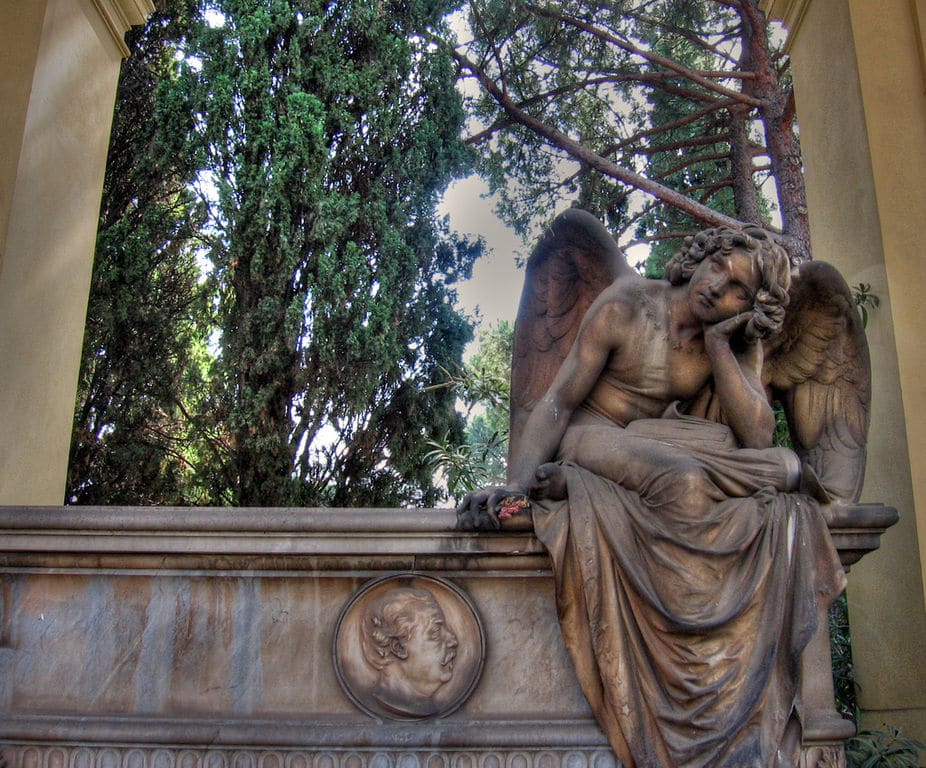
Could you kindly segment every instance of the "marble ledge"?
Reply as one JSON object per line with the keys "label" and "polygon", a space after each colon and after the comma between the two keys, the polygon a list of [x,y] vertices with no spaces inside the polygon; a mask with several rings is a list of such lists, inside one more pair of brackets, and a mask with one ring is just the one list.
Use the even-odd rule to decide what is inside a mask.
{"label": "marble ledge", "polygon": [[348,743],[355,749],[383,749],[413,746],[446,749],[486,748],[505,749],[530,748],[542,743],[548,749],[588,748],[609,750],[607,740],[593,719],[569,719],[441,720],[412,723],[369,721],[361,725],[349,720],[244,719],[71,716],[65,715],[11,715],[0,721],[0,742],[95,743],[158,744],[162,745],[207,744],[213,748],[290,748],[310,746],[319,749],[342,747]]}
{"label": "marble ledge", "polygon": [[[455,515],[452,509],[123,507],[6,507],[0,507],[0,569],[51,568],[155,570],[342,572],[352,570],[485,571],[549,571],[549,561],[542,546],[529,529],[482,533],[456,532]],[[897,520],[897,511],[881,503],[824,507],[832,536],[846,567],[878,547],[881,534]]]}

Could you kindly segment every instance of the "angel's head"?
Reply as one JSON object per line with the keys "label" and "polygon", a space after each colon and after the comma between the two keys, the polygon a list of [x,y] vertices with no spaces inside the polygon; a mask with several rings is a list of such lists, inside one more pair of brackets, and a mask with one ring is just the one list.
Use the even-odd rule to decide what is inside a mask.
{"label": "angel's head", "polygon": [[[751,311],[752,315],[745,328],[746,337],[750,339],[767,338],[781,329],[789,299],[790,275],[790,261],[786,252],[776,244],[765,230],[757,227],[747,227],[740,231],[723,227],[708,229],[686,238],[682,248],[666,265],[666,277],[672,285],[680,285],[693,280],[703,279],[709,283],[711,266],[729,285],[729,292],[725,293],[723,301],[709,296],[704,299],[712,312],[729,312],[728,317],[740,311]],[[724,317],[712,317],[713,323]]]}

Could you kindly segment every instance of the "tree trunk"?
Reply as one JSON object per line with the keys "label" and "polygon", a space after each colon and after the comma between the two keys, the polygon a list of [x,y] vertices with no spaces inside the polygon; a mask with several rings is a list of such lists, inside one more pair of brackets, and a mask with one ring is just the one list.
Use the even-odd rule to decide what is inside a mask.
{"label": "tree trunk", "polygon": [[744,0],[741,7],[743,26],[743,60],[755,74],[754,78],[744,82],[744,91],[763,102],[758,111],[764,127],[766,146],[773,176],[776,180],[779,206],[782,219],[783,244],[795,262],[811,259],[810,233],[799,141],[793,129],[794,119],[792,87],[782,85],[769,45],[765,15],[758,8],[758,0]]}

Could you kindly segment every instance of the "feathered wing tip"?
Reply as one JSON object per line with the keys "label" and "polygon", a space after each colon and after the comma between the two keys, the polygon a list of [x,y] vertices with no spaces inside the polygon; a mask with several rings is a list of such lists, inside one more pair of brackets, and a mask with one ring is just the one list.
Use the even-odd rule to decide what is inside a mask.
{"label": "feathered wing tip", "polygon": [[869,351],[863,327],[849,288],[835,267],[821,262],[806,262],[799,267],[792,281],[790,303],[781,333],[766,342],[764,379],[773,396],[783,402],[796,450],[802,461],[832,500],[850,503],[858,501],[864,476],[870,409],[871,381]]}
{"label": "feathered wing tip", "polygon": [[618,277],[633,273],[616,241],[597,218],[580,209],[571,209],[559,215],[541,237],[528,261],[515,327],[511,381],[511,399],[509,441],[509,458],[514,454],[525,423],[536,402],[546,393],[575,339],[583,317],[595,298]]}

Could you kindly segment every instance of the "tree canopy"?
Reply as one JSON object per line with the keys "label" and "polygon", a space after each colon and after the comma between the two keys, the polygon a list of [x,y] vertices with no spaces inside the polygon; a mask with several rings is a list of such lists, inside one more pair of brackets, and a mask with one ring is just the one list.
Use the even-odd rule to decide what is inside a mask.
{"label": "tree canopy", "polygon": [[[451,57],[430,42],[442,29],[450,5],[442,2],[290,2],[282,0],[191,0],[188,7],[170,3],[164,15],[182,25],[162,51],[176,96],[133,121],[147,120],[177,143],[178,149],[159,148],[164,157],[194,157],[193,174],[209,216],[197,233],[203,246],[183,253],[200,267],[211,316],[147,317],[168,339],[136,341],[158,356],[176,345],[189,355],[195,346],[181,334],[185,323],[194,322],[208,354],[200,386],[176,400],[183,419],[171,439],[190,427],[202,438],[190,462],[200,494],[186,500],[243,505],[397,505],[434,503],[437,493],[423,457],[429,434],[462,434],[451,393],[433,387],[441,369],[458,363],[471,330],[453,306],[453,283],[468,274],[479,247],[453,235],[434,213],[445,185],[468,170],[469,154],[459,138],[463,115]],[[81,401],[72,459],[76,486],[87,484],[75,459],[108,444],[123,428],[124,413],[115,408],[107,427],[84,420]],[[142,391],[154,372],[144,367],[142,349],[112,350],[107,336],[95,334],[95,308],[88,323],[88,349],[138,367],[123,372],[123,388]],[[134,138],[115,136],[110,162],[133,156]],[[153,187],[158,178],[138,167],[134,189]],[[148,259],[156,243],[138,231],[139,247]],[[145,63],[154,93],[164,76]],[[96,284],[100,308],[109,300],[105,284]],[[186,195],[192,176],[176,179]],[[109,499],[104,482],[94,500]],[[170,471],[151,463],[152,474]]]}
{"label": "tree canopy", "polygon": [[187,503],[200,499],[195,480],[196,443],[195,426],[185,414],[202,385],[208,303],[199,280],[194,247],[206,213],[189,188],[197,173],[196,154],[185,138],[193,120],[189,100],[178,83],[179,68],[172,51],[189,21],[188,9],[178,2],[168,13],[157,12],[144,28],[131,31],[129,41],[134,54],[124,62],[120,79],[106,171],[79,380],[67,484],[67,501],[80,504]]}
{"label": "tree canopy", "polygon": [[[124,64],[107,172],[69,470],[69,498],[78,503],[225,503],[243,505],[428,505],[439,499],[427,451],[465,443],[447,371],[459,371],[470,328],[454,306],[454,282],[466,277],[481,248],[455,235],[434,213],[448,182],[472,171],[473,158],[501,201],[501,214],[526,234],[567,198],[599,215],[624,239],[653,244],[653,274],[681,237],[709,224],[755,222],[771,227],[774,207],[782,220],[777,236],[795,258],[809,258],[809,239],[787,58],[778,50],[755,0],[571,0],[561,3],[521,0],[395,0],[375,4],[359,0],[165,0],[145,28],[132,33],[132,55]],[[498,470],[498,412],[491,409],[469,431],[469,447]]]}
{"label": "tree canopy", "polygon": [[708,225],[735,225],[747,222],[774,228],[759,187],[770,177],[776,184],[775,198],[782,222],[778,237],[795,259],[809,258],[810,250],[793,99],[786,57],[776,48],[757,0],[570,0],[566,2],[471,0],[467,4],[468,33],[453,46],[453,56],[471,83],[470,109],[475,121],[468,141],[481,152],[483,169],[502,201],[502,213],[524,232],[566,195],[606,220],[618,232],[631,232],[642,241],[674,239]]}

